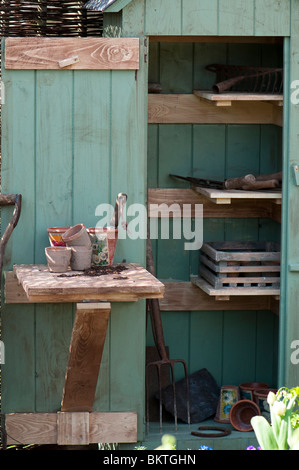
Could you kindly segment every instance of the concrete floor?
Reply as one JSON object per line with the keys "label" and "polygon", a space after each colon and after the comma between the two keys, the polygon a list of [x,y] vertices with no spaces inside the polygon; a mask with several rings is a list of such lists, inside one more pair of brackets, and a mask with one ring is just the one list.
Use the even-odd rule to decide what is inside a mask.
{"label": "concrete floor", "polygon": [[[228,424],[217,423],[212,418],[196,424],[191,424],[190,427],[184,423],[178,423],[178,428],[176,432],[174,422],[170,422],[162,423],[162,432],[160,432],[160,427],[159,422],[150,422],[149,431],[145,433],[145,437],[143,441],[137,444],[124,444],[120,445],[120,449],[126,450],[133,449],[138,445],[142,445],[148,450],[152,450],[161,444],[161,437],[165,434],[170,434],[176,437],[176,450],[196,450],[202,445],[210,447],[214,450],[245,450],[249,445],[258,446],[254,431],[244,432],[240,432],[234,429],[232,425]],[[214,426],[231,429],[231,433],[227,436],[221,437],[200,437],[191,435],[191,431],[198,431],[198,426]],[[212,433],[216,431],[204,431]]]}

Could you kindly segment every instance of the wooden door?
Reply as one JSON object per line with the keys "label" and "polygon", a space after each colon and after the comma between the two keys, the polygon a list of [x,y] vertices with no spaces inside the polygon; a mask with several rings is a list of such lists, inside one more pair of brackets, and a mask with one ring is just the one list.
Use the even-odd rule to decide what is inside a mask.
{"label": "wooden door", "polygon": [[[118,192],[125,192],[128,196],[128,204],[137,203],[144,204],[146,199],[146,110],[144,88],[146,74],[139,47],[139,38],[105,38],[8,38],[3,42],[4,54],[2,77],[5,87],[5,103],[2,110],[2,193],[21,193],[23,198],[21,217],[7,248],[4,271],[10,271],[14,264],[45,263],[44,248],[49,245],[47,228],[53,226],[66,226],[81,223],[93,228],[98,221],[97,206],[102,203],[114,205]],[[52,304],[43,305],[26,303],[22,305],[3,305],[2,313],[3,339],[6,349],[6,362],[2,368],[2,412],[51,412],[59,410],[61,401],[74,313],[74,305]],[[138,411],[138,420],[143,421],[144,398],[145,310],[144,301],[126,304],[116,303],[112,309],[94,407],[96,411]],[[145,240],[125,237],[118,241],[115,261],[133,261],[145,265]],[[9,208],[2,213],[2,223],[4,228],[10,217]]]}

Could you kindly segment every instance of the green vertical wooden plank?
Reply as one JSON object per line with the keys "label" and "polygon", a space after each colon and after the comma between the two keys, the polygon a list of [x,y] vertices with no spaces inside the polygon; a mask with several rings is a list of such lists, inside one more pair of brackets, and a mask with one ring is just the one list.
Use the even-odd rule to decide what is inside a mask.
{"label": "green vertical wooden plank", "polygon": [[56,304],[46,304],[41,306],[37,304],[36,339],[36,412],[54,412],[60,409],[68,358],[72,328],[72,305]]}
{"label": "green vertical wooden plank", "polygon": [[299,322],[297,310],[298,298],[298,272],[290,270],[290,264],[299,264],[299,241],[298,237],[299,231],[298,215],[299,193],[295,180],[292,166],[298,163],[298,140],[299,108],[296,97],[296,93],[299,74],[298,43],[299,6],[297,2],[291,2],[291,28],[292,34],[290,40],[285,39],[285,68],[284,83],[288,85],[284,86],[284,100],[283,171],[282,229],[281,282],[280,317],[280,342],[279,365],[279,384],[289,386],[299,383],[299,369],[296,361],[290,359],[294,350],[291,343],[298,340]]}
{"label": "green vertical wooden plank", "polygon": [[[45,263],[44,249],[49,243],[46,227],[72,225],[73,167],[73,73],[69,71],[37,71],[36,76],[36,180],[35,187],[38,202],[35,209],[36,215],[35,263]],[[36,354],[37,358],[36,401],[38,411],[54,411],[60,405],[66,368],[66,354],[68,350],[73,314],[71,304],[66,304],[57,309],[52,305],[36,305]],[[65,341],[63,351],[55,344],[54,337],[58,341]]]}
{"label": "green vertical wooden plank", "polygon": [[163,0],[162,4],[160,0],[146,0],[145,13],[145,35],[181,35],[181,0]]}
{"label": "green vertical wooden plank", "polygon": [[276,315],[269,311],[259,311],[257,314],[257,327],[256,350],[256,381],[267,383],[271,387],[277,388],[277,349],[278,345],[277,330],[277,321],[278,319]]}
{"label": "green vertical wooden plank", "polygon": [[193,82],[194,89],[205,90],[211,89],[214,84],[216,80],[216,74],[205,69],[205,67],[211,64],[216,63],[226,63],[227,59],[227,53],[228,45],[225,43],[209,43],[207,38],[207,42],[203,43],[199,42],[194,44],[193,77],[194,75]]}
{"label": "green vertical wooden plank", "polygon": [[138,411],[138,440],[142,436],[144,420],[145,374],[145,300],[138,300],[140,301],[127,304],[119,303],[112,304],[111,319],[110,358],[110,411]]}
{"label": "green vertical wooden plank", "polygon": [[38,71],[36,85],[36,194],[37,198],[36,215],[35,261],[45,263],[44,248],[49,245],[47,233],[47,227],[71,225],[72,221],[72,150],[73,100],[72,71]]}
{"label": "green vertical wooden plank", "polygon": [[[35,203],[34,180],[34,126],[35,117],[34,112],[34,71],[21,71],[9,72],[2,67],[2,78],[5,88],[5,102],[2,106],[1,117],[2,128],[1,133],[2,144],[1,173],[2,193],[7,194],[21,193],[23,198],[21,216],[6,247],[3,270],[11,270],[14,263],[29,263],[34,261],[34,231],[35,223],[33,210]],[[1,367],[1,409],[2,413],[22,411],[34,411],[35,401],[34,391],[35,387],[34,305],[8,305],[2,304],[1,313],[1,339],[4,343],[5,351],[5,363]],[[1,229],[2,235],[10,220],[13,212],[13,207],[4,207],[1,211]],[[28,221],[31,226],[28,230]]]}
{"label": "green vertical wooden plank", "polygon": [[194,372],[202,368],[206,368],[213,376],[219,385],[222,383],[222,369],[223,363],[222,359],[223,345],[223,311],[202,311],[200,312],[191,312],[190,329],[190,373]]}
{"label": "green vertical wooden plank", "polygon": [[276,126],[269,125],[262,125],[261,128],[261,135],[260,144],[261,148],[260,153],[261,153],[260,164],[260,173],[264,174],[277,172],[282,170],[282,129]]}
{"label": "green vertical wooden plank", "polygon": [[270,67],[276,67],[283,68],[283,42],[280,44],[262,44],[261,49],[262,57],[261,64],[265,67],[269,66]]}
{"label": "green vertical wooden plank", "polygon": [[193,67],[192,60],[193,62],[193,44],[188,42],[184,43],[161,42],[160,45],[160,85],[161,83],[163,93],[192,93],[193,87],[192,77]]}
{"label": "green vertical wooden plank", "polygon": [[262,46],[258,44],[242,44],[235,43],[231,44],[228,44],[227,49],[227,58],[228,56],[227,62],[229,65],[252,66],[260,67],[261,65],[262,50]]}
{"label": "green vertical wooden plank", "polygon": [[182,6],[183,6],[182,25],[182,35],[216,35],[218,28],[217,0],[184,0]]}
{"label": "green vertical wooden plank", "polygon": [[[118,192],[124,192],[128,195],[127,207],[137,203],[145,206],[146,194],[146,141],[144,100],[139,94],[139,76],[135,81],[135,72],[125,71],[112,72],[112,86],[111,121],[112,125],[111,132],[111,182],[110,195],[111,201],[114,205]],[[122,230],[120,226],[120,238],[116,250],[116,259],[120,260],[124,259],[144,263],[145,259],[145,239],[140,238],[134,239],[134,226],[130,232],[121,234]],[[130,222],[134,225],[134,220],[139,218],[139,214],[134,212],[135,208],[131,206],[132,214],[128,214],[128,229]],[[146,217],[142,222],[146,224]],[[143,80],[141,74],[140,80]]]}
{"label": "green vertical wooden plank", "polygon": [[199,178],[211,179],[224,181],[226,171],[225,170],[226,129],[226,127],[222,125],[193,125],[193,162],[192,175]]}
{"label": "green vertical wooden plank", "polygon": [[137,35],[141,37],[144,33],[144,29],[145,13],[144,15],[145,7],[145,0],[132,0],[122,11],[122,36],[126,37],[135,36]]}
{"label": "green vertical wooden plank", "polygon": [[149,59],[148,66],[148,79],[149,83],[159,83],[160,81],[160,43],[158,42],[150,42],[148,48]]}
{"label": "green vertical wooden plank", "polygon": [[[11,269],[13,263],[31,263],[34,258],[34,243],[35,215],[33,210],[35,203],[35,136],[34,132],[35,118],[35,75],[33,71],[18,71],[10,72],[3,69],[2,78],[5,88],[5,103],[2,107],[2,146],[1,173],[2,193],[11,194],[21,193],[23,197],[21,215],[17,226],[6,247],[5,258],[5,269]],[[13,208],[5,206],[2,210],[2,233],[12,217]],[[26,227],[30,220],[30,232]]]}
{"label": "green vertical wooden plank", "polygon": [[219,13],[219,35],[227,36],[236,35],[243,36],[250,35],[254,35],[254,0],[248,0],[245,2],[242,0],[228,0],[224,1],[224,2],[220,0],[218,3]]}
{"label": "green vertical wooden plank", "polygon": [[260,36],[290,36],[290,0],[255,0],[255,35]]}
{"label": "green vertical wooden plank", "polygon": [[180,124],[176,125],[159,125],[159,187],[182,187],[189,187],[189,184],[169,176],[169,174],[176,174],[185,176],[189,176],[191,171],[192,165],[192,125],[187,125]]}
{"label": "green vertical wooden plank", "polygon": [[3,341],[5,350],[5,363],[1,365],[1,413],[22,412],[31,412],[35,410],[35,350],[34,339],[35,335],[34,326],[34,306],[30,305],[8,305],[2,306],[1,317],[1,340]]}
{"label": "green vertical wooden plank", "polygon": [[[255,381],[256,353],[255,349],[256,333],[255,324],[253,324],[256,314],[251,312],[245,311],[226,311],[224,316],[223,347],[223,384],[231,384],[238,385],[243,382]],[[246,308],[246,303],[243,307]]]}
{"label": "green vertical wooden plank", "polygon": [[109,71],[79,71],[74,73],[74,120],[73,143],[73,223],[83,223],[88,227],[95,227],[100,218],[96,214],[99,204],[110,204],[110,143],[111,139],[110,130],[110,115],[111,105],[110,101],[111,91],[111,75]]}
{"label": "green vertical wooden plank", "polygon": [[258,174],[259,170],[260,148],[259,144],[260,142],[260,126],[256,125],[252,125],[248,126],[244,125],[232,125],[227,127],[227,141],[226,170],[226,178],[244,176],[248,173]]}
{"label": "green vertical wooden plank", "polygon": [[[188,281],[190,277],[189,258],[190,260],[190,251],[184,249],[183,227],[181,221],[172,219],[168,221],[165,217],[159,225],[160,227],[159,234],[159,238],[157,242],[157,260],[156,275],[161,279],[175,279]],[[167,227],[169,227],[169,239],[167,238],[163,239],[163,233],[166,233]],[[179,239],[174,238],[173,234],[178,234]],[[162,227],[165,222],[165,228]]]}
{"label": "green vertical wooden plank", "polygon": [[[169,357],[172,359],[179,359],[185,361],[188,366],[189,360],[190,330],[190,312],[168,312],[170,311],[162,313],[162,320],[165,343],[169,350]],[[186,376],[185,375],[183,365],[182,363],[177,363],[174,368],[175,373],[174,376],[176,382]]]}

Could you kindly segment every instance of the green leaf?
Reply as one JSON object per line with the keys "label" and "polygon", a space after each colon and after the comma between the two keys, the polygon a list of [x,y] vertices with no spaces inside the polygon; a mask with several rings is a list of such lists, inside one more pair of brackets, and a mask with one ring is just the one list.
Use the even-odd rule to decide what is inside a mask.
{"label": "green leaf", "polygon": [[289,441],[288,441],[290,449],[291,450],[299,450],[299,428],[295,429],[292,434],[289,438]]}
{"label": "green leaf", "polygon": [[262,450],[278,450],[278,445],[272,428],[268,422],[264,417],[260,416],[254,416],[251,420],[251,424],[254,430],[257,439]]}
{"label": "green leaf", "polygon": [[271,422],[274,435],[276,440],[278,439],[280,430],[281,420],[282,420],[280,416],[273,411],[273,406],[270,406],[270,408]]}
{"label": "green leaf", "polygon": [[288,450],[288,420],[284,419],[282,419],[280,427],[279,435],[277,439],[278,446],[279,450]]}

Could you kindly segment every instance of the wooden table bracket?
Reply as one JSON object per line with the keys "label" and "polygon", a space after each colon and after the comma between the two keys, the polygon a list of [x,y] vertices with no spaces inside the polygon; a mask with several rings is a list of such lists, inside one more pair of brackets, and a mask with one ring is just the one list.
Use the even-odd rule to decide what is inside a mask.
{"label": "wooden table bracket", "polygon": [[9,413],[5,415],[5,427],[7,434],[7,445],[24,444],[37,444],[42,445],[47,444],[70,445],[87,445],[97,443],[109,443],[113,442],[122,443],[137,443],[137,412],[129,411],[131,412],[79,412],[27,413]]}
{"label": "wooden table bracket", "polygon": [[68,362],[61,406],[61,411],[70,411],[91,412],[92,410],[104,346],[111,308],[111,303],[78,303],[76,306],[76,312],[70,345]]}

